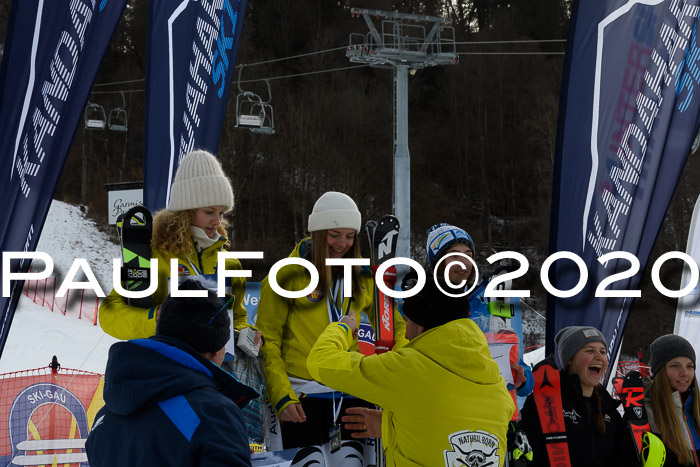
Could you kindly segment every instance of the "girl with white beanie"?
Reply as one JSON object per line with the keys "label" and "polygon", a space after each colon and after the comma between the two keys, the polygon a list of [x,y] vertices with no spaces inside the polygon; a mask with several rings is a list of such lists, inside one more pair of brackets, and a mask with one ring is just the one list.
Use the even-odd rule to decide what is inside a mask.
{"label": "girl with white beanie", "polygon": [[[342,267],[325,266],[326,258],[361,258],[358,234],[361,228],[361,215],[354,201],[344,193],[327,192],[318,199],[308,220],[308,229],[311,234],[297,245],[289,257],[303,258],[311,262],[319,273],[319,283],[315,291],[301,298],[286,298],[277,294],[270,288],[268,277],[262,282],[256,324],[265,337],[263,348],[269,400],[282,420],[282,435],[284,448],[307,447],[305,459],[317,460],[324,466],[328,460],[328,465],[363,465],[360,461],[341,461],[337,459],[358,459],[356,448],[362,449],[361,444],[342,429],[343,448],[331,455],[329,447],[330,431],[340,424],[339,414],[348,407],[367,404],[314,382],[307,368],[307,357],[317,338],[329,324],[352,312],[359,322],[361,312],[368,316],[370,323],[374,323],[374,285],[372,273],[368,267],[352,267],[352,297],[343,297],[343,280]],[[310,284],[310,274],[305,267],[290,264],[281,269],[275,278],[279,286],[288,291],[301,291]],[[405,343],[405,323],[396,310],[393,317],[396,347]],[[353,351],[359,351],[355,343]]]}
{"label": "girl with white beanie", "polygon": [[[229,245],[224,214],[232,210],[234,202],[231,185],[216,157],[206,151],[196,150],[184,156],[177,170],[166,209],[159,211],[154,217],[151,244],[152,258],[158,258],[158,287],[151,297],[151,309],[130,306],[114,289],[105,299],[100,307],[99,318],[102,329],[110,335],[123,340],[149,337],[155,334],[158,312],[170,289],[170,260],[175,257],[178,261],[178,280],[197,277],[202,282],[216,283],[218,253]],[[235,297],[232,306],[234,329],[248,328],[246,311],[243,305],[246,283],[244,278],[231,278],[226,291]],[[226,263],[226,270],[242,269],[240,262],[230,258]]]}

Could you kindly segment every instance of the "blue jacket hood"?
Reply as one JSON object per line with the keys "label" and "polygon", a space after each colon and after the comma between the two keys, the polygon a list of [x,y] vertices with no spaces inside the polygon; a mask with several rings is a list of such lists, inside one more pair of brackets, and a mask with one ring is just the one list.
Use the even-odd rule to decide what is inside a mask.
{"label": "blue jacket hood", "polygon": [[138,339],[114,344],[110,349],[105,376],[104,399],[112,412],[121,415],[128,415],[134,412],[199,388],[210,386],[218,390],[242,408],[252,399],[259,396],[254,390],[238,381],[231,375],[212,362],[203,357],[191,347],[176,339],[163,336],[154,336],[147,339]]}

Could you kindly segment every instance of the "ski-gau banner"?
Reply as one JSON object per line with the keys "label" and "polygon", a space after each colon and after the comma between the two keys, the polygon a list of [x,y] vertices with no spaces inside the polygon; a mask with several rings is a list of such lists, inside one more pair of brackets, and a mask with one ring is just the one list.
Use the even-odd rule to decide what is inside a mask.
{"label": "ski-gau banner", "polygon": [[104,378],[99,374],[65,369],[54,375],[47,367],[0,375],[0,465],[6,466],[39,465],[88,466],[84,446],[98,410],[104,406],[103,394]]}
{"label": "ski-gau banner", "polygon": [[[549,270],[549,281],[560,291],[574,291],[583,281],[582,290],[569,298],[548,296],[547,353],[554,351],[553,338],[562,327],[573,325],[588,325],[598,327],[606,337],[611,360],[617,354],[633,298],[650,254],[698,128],[700,103],[699,41],[696,32],[700,1],[655,0],[575,1],[570,25],[560,103],[550,233],[550,253],[570,252],[582,258],[583,270],[571,260],[559,259]],[[606,254],[619,255],[625,251],[639,260],[639,268],[634,267],[634,260],[612,258]],[[608,276],[628,270],[630,274],[617,277],[611,285],[601,284]],[[603,288],[626,297],[606,297]]]}
{"label": "ski-gau banner", "polygon": [[144,183],[144,203],[152,212],[166,207],[170,194],[170,187],[180,161],[192,149],[204,149],[216,154],[218,147],[234,69],[247,0],[152,0],[150,4],[147,54]]}
{"label": "ski-gau banner", "polygon": [[[12,3],[0,76],[0,179],[0,198],[3,204],[3,214],[0,218],[0,242],[3,252],[33,252],[36,247],[55,189],[101,61],[127,0],[20,0]],[[0,297],[0,355],[4,346],[23,284],[22,279],[11,282],[11,292]],[[30,261],[12,260],[6,270],[4,261],[0,279],[8,273],[27,272]]]}

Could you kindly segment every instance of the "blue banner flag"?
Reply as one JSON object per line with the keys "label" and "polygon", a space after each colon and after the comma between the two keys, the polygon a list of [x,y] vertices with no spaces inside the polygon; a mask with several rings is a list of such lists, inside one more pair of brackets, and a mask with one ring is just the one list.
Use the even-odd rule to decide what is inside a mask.
{"label": "blue banner flag", "polygon": [[151,0],[150,4],[147,54],[144,183],[144,203],[153,212],[166,207],[169,198],[171,185],[180,160],[193,149],[204,149],[216,154],[218,147],[234,69],[247,0],[215,0],[207,1],[177,0]]}
{"label": "blue banner flag", "polygon": [[[550,232],[550,253],[568,251],[580,256],[588,269],[584,274],[571,260],[557,260],[549,271],[550,283],[561,291],[574,289],[581,279],[588,279],[583,290],[570,298],[548,297],[546,353],[554,351],[553,338],[562,327],[573,325],[589,325],[600,329],[606,337],[611,362],[617,355],[635,290],[639,283],[698,128],[700,103],[699,42],[696,33],[700,1],[656,0],[575,1],[570,26],[560,104]],[[604,254],[627,251],[639,260],[640,268],[629,277],[620,278],[605,288],[614,292],[621,292],[628,297],[604,297],[598,287],[604,279],[630,269],[632,263],[625,259],[599,260]]]}
{"label": "blue banner flag", "polygon": [[[101,61],[125,6],[127,0],[17,0],[12,3],[0,76],[0,173],[4,181],[0,185],[0,198],[3,204],[3,214],[0,218],[0,239],[3,255],[9,252],[33,252],[36,247],[54,192]],[[4,346],[23,284],[21,280],[12,281],[7,291],[4,277],[0,275],[3,291],[0,300],[0,355]],[[30,261],[11,260],[7,270],[3,256],[3,273],[27,272]]]}

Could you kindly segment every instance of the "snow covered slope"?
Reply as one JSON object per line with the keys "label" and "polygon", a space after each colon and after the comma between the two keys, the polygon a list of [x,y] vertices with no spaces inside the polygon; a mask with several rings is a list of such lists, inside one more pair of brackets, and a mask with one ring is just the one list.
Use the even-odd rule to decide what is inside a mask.
{"label": "snow covered slope", "polygon": [[[0,361],[0,373],[47,366],[51,361],[52,356],[56,355],[60,364],[64,367],[104,373],[109,346],[117,340],[106,334],[89,320],[66,316],[35,304],[23,295],[19,302]],[[36,250],[48,253],[55,263],[54,275],[60,279],[64,278],[75,258],[86,258],[105,293],[111,291],[112,258],[120,258],[119,247],[109,241],[108,236],[98,230],[94,222],[84,217],[78,207],[54,200],[51,207]]]}

